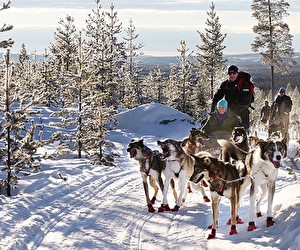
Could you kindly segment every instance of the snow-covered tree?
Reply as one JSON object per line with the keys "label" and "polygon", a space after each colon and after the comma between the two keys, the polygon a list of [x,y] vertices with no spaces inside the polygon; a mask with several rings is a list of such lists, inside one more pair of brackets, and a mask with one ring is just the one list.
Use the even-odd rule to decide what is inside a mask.
{"label": "snow-covered tree", "polygon": [[[14,44],[14,40],[13,42],[12,38],[11,38],[4,40],[0,40],[0,48],[6,48],[10,47]],[[0,29],[0,33],[8,31],[13,29],[13,25],[7,24],[4,23]],[[10,8],[11,0],[10,0],[3,2],[1,8],[0,6],[0,11],[5,10]]]}
{"label": "snow-covered tree", "polygon": [[289,3],[283,0],[253,0],[251,5],[252,11],[252,16],[256,19],[258,23],[254,25],[253,30],[256,35],[252,44],[251,44],[253,52],[259,52],[261,56],[261,61],[270,68],[271,78],[271,87],[273,99],[275,94],[274,85],[274,72],[279,72],[282,74],[288,74],[296,63],[294,59],[293,60],[294,51],[292,47],[292,36],[288,24],[283,21],[283,18],[288,15],[287,10]]}
{"label": "snow-covered tree", "polygon": [[68,15],[67,15],[65,19],[61,18],[58,23],[59,25],[54,33],[54,42],[50,44],[49,50],[52,56],[51,60],[55,61],[56,68],[60,71],[63,66],[64,71],[74,71],[75,65],[75,61],[77,54],[77,39],[76,28],[74,24],[74,18]]}
{"label": "snow-covered tree", "polygon": [[2,94],[0,98],[1,127],[0,136],[1,144],[6,146],[0,148],[1,158],[3,163],[2,170],[7,172],[7,177],[1,181],[1,186],[5,188],[8,196],[11,196],[11,187],[16,187],[21,174],[24,175],[29,175],[33,171],[38,171],[40,168],[40,164],[34,156],[39,144],[34,138],[35,130],[35,122],[29,120],[29,115],[36,112],[31,109],[31,107],[39,102],[38,98],[41,94],[39,89],[36,89],[29,93],[23,85],[23,81],[13,75],[11,59],[9,50],[7,50],[5,55],[3,64],[4,70],[2,74],[0,88]]}
{"label": "snow-covered tree", "polygon": [[140,62],[137,58],[144,53],[140,50],[144,47],[144,43],[136,43],[135,41],[139,36],[136,32],[135,25],[134,27],[133,23],[131,18],[129,22],[129,26],[126,30],[126,36],[124,37],[125,43],[125,50],[127,59],[123,66],[120,79],[125,79],[119,82],[119,86],[121,91],[124,90],[120,97],[123,101],[123,106],[128,108],[132,108],[143,103],[143,98],[142,94],[143,82],[142,70],[139,66]]}
{"label": "snow-covered tree", "polygon": [[225,66],[226,60],[223,55],[223,51],[226,47],[224,44],[224,39],[226,38],[226,34],[221,34],[221,25],[218,17],[215,10],[215,5],[212,1],[209,12],[207,12],[208,17],[206,21],[207,28],[205,28],[205,32],[196,31],[198,32],[201,43],[200,45],[197,45],[198,50],[196,51],[196,55],[195,57],[198,62],[198,67],[201,75],[205,76],[205,80],[210,81],[210,97],[213,98],[215,82],[221,80],[218,76],[222,75],[222,71],[224,70]]}
{"label": "snow-covered tree", "polygon": [[[179,94],[175,100],[176,104],[176,109],[180,111],[188,114],[193,116],[195,108],[195,91],[194,91],[196,83],[196,77],[191,59],[192,51],[190,52],[184,40],[180,41],[180,48],[177,49],[179,56],[177,56],[179,63],[177,77],[177,85],[176,85]],[[169,91],[173,91],[171,88]]]}

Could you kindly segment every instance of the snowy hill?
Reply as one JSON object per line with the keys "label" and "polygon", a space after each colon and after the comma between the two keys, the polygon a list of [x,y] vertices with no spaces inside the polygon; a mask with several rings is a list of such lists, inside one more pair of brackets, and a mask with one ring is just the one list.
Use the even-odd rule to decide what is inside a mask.
{"label": "snowy hill", "polygon": [[[113,142],[115,151],[121,156],[116,158],[115,167],[101,166],[91,166],[85,159],[74,159],[44,160],[42,164],[42,171],[21,179],[20,184],[13,197],[0,196],[1,211],[0,240],[0,249],[22,250],[31,249],[132,249],[248,249],[300,249],[300,193],[299,172],[296,172],[296,178],[285,170],[285,165],[281,166],[276,184],[276,192],[273,206],[275,225],[267,228],[265,224],[265,215],[257,221],[258,229],[252,232],[247,232],[249,203],[248,192],[242,197],[240,215],[246,223],[237,226],[238,234],[229,236],[229,227],[226,223],[230,215],[229,201],[223,197],[220,208],[219,225],[216,239],[207,240],[208,231],[207,226],[211,224],[211,214],[210,203],[204,203],[201,194],[195,191],[189,194],[186,203],[178,212],[148,213],[145,201],[141,179],[136,162],[128,157],[126,150],[127,145],[132,138],[144,137],[146,144],[152,148],[156,148],[156,140],[163,138],[168,138],[180,139],[188,135],[190,128],[197,126],[190,117],[166,106],[158,104],[147,104],[131,110],[123,111],[116,115],[118,123],[117,127],[109,133],[108,139]],[[158,200],[154,207],[159,207],[162,197],[159,192]],[[54,148],[42,148],[39,153],[45,152]],[[266,212],[266,202],[262,206],[262,212]]]}

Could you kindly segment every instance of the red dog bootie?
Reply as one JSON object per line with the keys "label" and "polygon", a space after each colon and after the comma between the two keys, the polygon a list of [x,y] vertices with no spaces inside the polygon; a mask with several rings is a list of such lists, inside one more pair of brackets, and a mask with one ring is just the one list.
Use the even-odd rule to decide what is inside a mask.
{"label": "red dog bootie", "polygon": [[262,217],[262,213],[260,211],[256,213],[257,218]]}
{"label": "red dog bootie", "polygon": [[231,228],[231,229],[229,233],[230,235],[237,234],[236,225],[232,225]]}
{"label": "red dog bootie", "polygon": [[247,231],[252,231],[256,229],[256,227],[254,221],[250,222],[249,222],[248,226]]}
{"label": "red dog bootie", "polygon": [[175,212],[179,210],[180,206],[175,205],[174,208],[171,209],[172,212]]}
{"label": "red dog bootie", "polygon": [[156,199],[155,195],[151,200],[151,202],[150,200],[151,204],[155,204]]}
{"label": "red dog bootie", "polygon": [[158,208],[158,212],[170,211],[171,210],[168,204],[164,205],[163,203],[161,206],[161,207]]}
{"label": "red dog bootie", "polygon": [[204,196],[203,199],[205,202],[210,202],[210,199],[206,196]]}
{"label": "red dog bootie", "polygon": [[273,217],[267,217],[266,224],[267,227],[273,226],[275,224],[275,220],[274,222]]}
{"label": "red dog bootie", "polygon": [[148,212],[152,213],[156,211],[155,210],[152,205],[153,204],[149,204],[147,205],[148,207]]}
{"label": "red dog bootie", "polygon": [[216,237],[216,229],[212,229],[211,233],[209,234],[207,239],[212,239]]}

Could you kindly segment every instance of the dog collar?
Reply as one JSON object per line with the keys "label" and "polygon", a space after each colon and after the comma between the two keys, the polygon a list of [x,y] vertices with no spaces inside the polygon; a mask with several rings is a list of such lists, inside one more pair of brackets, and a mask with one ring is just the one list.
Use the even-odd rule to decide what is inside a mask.
{"label": "dog collar", "polygon": [[187,142],[191,145],[192,148],[198,148],[200,147],[195,144],[191,142]]}

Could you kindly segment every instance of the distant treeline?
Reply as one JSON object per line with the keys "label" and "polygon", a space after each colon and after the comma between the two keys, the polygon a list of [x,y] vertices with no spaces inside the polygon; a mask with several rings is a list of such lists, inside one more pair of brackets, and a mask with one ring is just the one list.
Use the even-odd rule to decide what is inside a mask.
{"label": "distant treeline", "polygon": [[[252,76],[255,85],[263,90],[270,90],[270,71],[268,67],[260,62],[259,58],[259,54],[253,54],[226,55],[224,56],[228,61],[228,65],[234,64],[238,66],[241,70],[249,72]],[[178,60],[176,56],[157,57],[155,56],[142,56],[140,59],[144,74],[148,74],[152,70],[156,68],[158,64],[162,71],[168,75],[170,71],[170,63],[174,64],[178,64]],[[289,82],[293,88],[297,86],[300,90],[300,53],[295,53],[295,59],[297,63],[293,68],[291,73],[287,75],[282,75],[275,72],[275,90],[280,88],[280,86],[286,86]]]}

